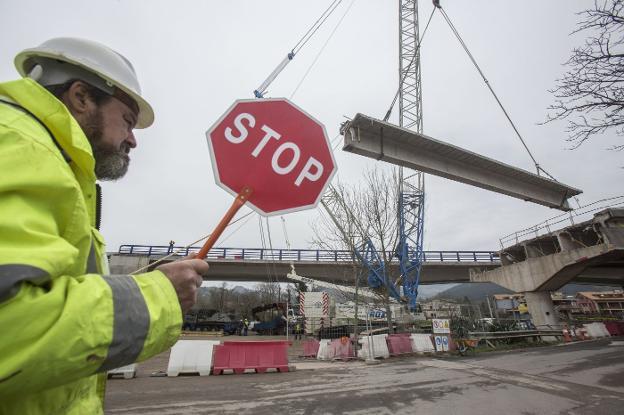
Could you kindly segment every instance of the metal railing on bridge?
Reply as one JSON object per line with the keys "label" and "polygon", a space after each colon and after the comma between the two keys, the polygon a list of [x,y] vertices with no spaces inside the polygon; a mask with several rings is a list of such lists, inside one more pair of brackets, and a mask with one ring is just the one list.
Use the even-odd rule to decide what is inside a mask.
{"label": "metal railing on bridge", "polygon": [[550,218],[538,224],[522,230],[517,231],[513,233],[500,238],[500,245],[503,250],[511,246],[516,245],[523,241],[544,235],[551,234],[555,231],[589,220],[598,212],[610,208],[620,208],[624,207],[624,195],[621,195],[596,201]]}
{"label": "metal railing on bridge", "polygon": [[[212,248],[208,253],[206,258],[210,260],[272,261],[299,261],[336,262],[351,262],[354,258],[353,252],[348,250],[324,250],[302,249],[274,249],[252,248]],[[424,262],[481,262],[492,263],[500,261],[497,252],[487,251],[424,251]],[[201,247],[182,247],[143,245],[121,245],[117,254],[136,255],[161,256],[173,254],[177,256],[186,256],[199,251]],[[388,252],[388,257],[393,257],[392,252]],[[397,262],[395,257],[392,262]]]}

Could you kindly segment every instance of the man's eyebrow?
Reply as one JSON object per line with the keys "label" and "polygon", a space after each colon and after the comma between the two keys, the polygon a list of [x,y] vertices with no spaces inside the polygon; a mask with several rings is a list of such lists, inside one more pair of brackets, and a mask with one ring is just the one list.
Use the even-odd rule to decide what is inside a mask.
{"label": "man's eyebrow", "polygon": [[138,117],[131,109],[127,111],[127,114],[129,114],[131,121],[133,125],[133,127],[136,126],[136,125],[138,121]]}

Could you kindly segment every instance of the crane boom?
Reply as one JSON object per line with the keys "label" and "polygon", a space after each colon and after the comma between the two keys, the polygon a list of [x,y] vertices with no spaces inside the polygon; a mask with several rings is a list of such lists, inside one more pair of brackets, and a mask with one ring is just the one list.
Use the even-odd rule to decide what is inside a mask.
{"label": "crane boom", "polygon": [[[307,277],[300,276],[297,274],[293,265],[291,265],[291,271],[285,276],[289,279],[314,286],[322,287],[337,290],[342,292],[351,294],[355,295],[356,291],[354,287],[346,286],[318,280]],[[382,300],[382,296],[374,291],[369,289],[363,288],[359,288],[357,292],[358,296],[359,296],[376,300]]]}

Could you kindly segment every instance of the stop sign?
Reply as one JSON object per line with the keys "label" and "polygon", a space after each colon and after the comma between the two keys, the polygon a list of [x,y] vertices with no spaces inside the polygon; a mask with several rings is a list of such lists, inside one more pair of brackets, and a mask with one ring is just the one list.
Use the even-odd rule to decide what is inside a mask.
{"label": "stop sign", "polygon": [[206,133],[216,184],[236,196],[246,185],[253,190],[248,202],[255,210],[264,215],[275,215],[315,207],[336,170],[336,166],[324,126],[287,99],[237,100]]}

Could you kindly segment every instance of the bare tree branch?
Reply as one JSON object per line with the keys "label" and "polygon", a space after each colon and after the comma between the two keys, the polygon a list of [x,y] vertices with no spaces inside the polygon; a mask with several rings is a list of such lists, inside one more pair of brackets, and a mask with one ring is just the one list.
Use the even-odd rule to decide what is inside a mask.
{"label": "bare tree branch", "polygon": [[[567,120],[568,140],[574,150],[591,138],[613,130],[621,138],[624,134],[624,0],[595,0],[593,8],[578,13],[581,19],[573,33],[589,33],[584,45],[574,49],[570,58],[565,64],[569,69],[557,82],[556,88],[549,91],[555,96],[555,102],[548,107],[549,112],[545,123],[557,120]],[[615,143],[610,149],[623,150],[624,144]]]}

